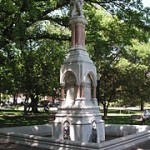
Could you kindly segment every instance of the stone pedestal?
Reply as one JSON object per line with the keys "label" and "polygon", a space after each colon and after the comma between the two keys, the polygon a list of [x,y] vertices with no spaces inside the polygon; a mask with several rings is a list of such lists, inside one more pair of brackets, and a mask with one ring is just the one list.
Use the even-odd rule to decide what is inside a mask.
{"label": "stone pedestal", "polygon": [[86,19],[82,16],[77,16],[70,19],[70,22],[72,34],[72,46],[60,70],[60,83],[62,88],[61,90],[62,98],[62,102],[57,112],[55,121],[53,123],[53,137],[58,139],[67,140],[86,142],[92,142],[99,143],[105,140],[105,135],[104,122],[102,119],[97,102],[96,95],[97,77],[96,68],[93,63],[89,56],[85,47],[85,27],[87,23]]}
{"label": "stone pedestal", "polygon": [[94,104],[94,99],[93,101],[84,99],[85,98],[76,99],[76,100],[71,102],[74,104],[69,108],[68,104],[64,101],[59,109],[58,114],[57,112],[56,118],[53,125],[53,137],[57,138],[58,139],[64,140],[66,136],[65,135],[65,124],[67,121],[68,125],[68,134],[66,140],[78,141],[85,142],[91,142],[100,143],[101,141],[105,141],[105,135],[104,122],[101,118],[100,112],[99,111],[99,107]]}

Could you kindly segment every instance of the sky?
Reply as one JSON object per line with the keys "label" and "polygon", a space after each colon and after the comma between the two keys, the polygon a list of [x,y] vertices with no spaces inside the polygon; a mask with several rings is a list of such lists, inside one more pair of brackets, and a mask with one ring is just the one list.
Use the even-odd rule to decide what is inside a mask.
{"label": "sky", "polygon": [[143,0],[144,7],[150,7],[150,0]]}

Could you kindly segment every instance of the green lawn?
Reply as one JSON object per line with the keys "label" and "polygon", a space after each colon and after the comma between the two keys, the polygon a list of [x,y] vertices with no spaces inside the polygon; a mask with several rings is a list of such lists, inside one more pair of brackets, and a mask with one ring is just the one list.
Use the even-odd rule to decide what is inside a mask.
{"label": "green lawn", "polygon": [[[41,112],[33,115],[33,114],[24,115],[23,111],[19,110],[7,109],[0,109],[0,127],[7,127],[22,126],[37,125],[49,123],[50,120],[54,120],[54,114],[53,112],[48,114],[48,113]],[[113,111],[113,112],[109,112],[108,117],[105,121],[106,124],[131,124],[130,118],[130,115],[132,115],[125,112],[121,114],[120,114],[117,112]],[[147,120],[146,125],[150,125],[150,121],[148,121]],[[138,122],[134,122],[132,124],[141,124]],[[113,113],[113,115],[111,114]],[[135,114],[134,112],[133,114]]]}
{"label": "green lawn", "polygon": [[105,123],[108,124],[131,124],[130,117],[128,116],[109,116],[107,117],[109,118],[105,119]]}
{"label": "green lawn", "polygon": [[32,117],[16,116],[2,116],[4,117],[0,117],[0,127],[7,127],[22,126],[36,125],[48,123],[48,118],[49,120],[48,116],[36,117]]}
{"label": "green lawn", "polygon": [[0,127],[8,127],[21,126],[38,125],[48,123],[49,121],[54,119],[53,114],[54,113],[49,114],[42,112],[38,113],[33,115],[33,114],[24,115],[24,112],[19,110],[15,110],[5,109],[6,110],[2,109],[4,110],[0,110]]}
{"label": "green lawn", "polygon": [[[141,125],[141,122],[134,121],[133,120],[131,124],[130,116],[123,115],[121,116],[108,116],[108,117],[105,121],[106,124],[122,124],[137,125]],[[150,125],[150,120],[147,120],[145,124],[146,125]]]}

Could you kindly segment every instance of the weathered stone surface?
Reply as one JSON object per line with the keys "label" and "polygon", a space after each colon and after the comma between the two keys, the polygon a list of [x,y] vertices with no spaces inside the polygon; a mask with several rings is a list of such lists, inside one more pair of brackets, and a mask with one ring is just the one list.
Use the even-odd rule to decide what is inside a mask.
{"label": "weathered stone surface", "polygon": [[[28,145],[32,147],[47,149],[56,150],[60,149],[65,150],[78,150],[76,149],[85,150],[126,150],[130,150],[139,146],[136,146],[142,143],[147,144],[146,141],[150,142],[149,141],[150,137],[150,132],[148,131],[146,131],[130,135],[120,138],[116,138],[116,139],[100,143],[91,143],[76,141],[64,140],[60,140],[52,138],[47,137],[43,137],[32,135],[16,133],[14,132],[0,131],[0,139],[2,139],[8,142],[17,143],[23,145]],[[142,148],[145,147],[149,149],[149,143],[148,145],[142,146]]]}

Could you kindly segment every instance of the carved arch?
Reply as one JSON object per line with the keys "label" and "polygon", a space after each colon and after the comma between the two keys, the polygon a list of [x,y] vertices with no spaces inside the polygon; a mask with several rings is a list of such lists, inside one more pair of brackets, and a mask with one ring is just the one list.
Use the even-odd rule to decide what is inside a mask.
{"label": "carved arch", "polygon": [[76,73],[75,73],[71,70],[69,70],[65,72],[62,76],[60,82],[61,85],[65,85],[65,83],[66,79],[69,75],[74,76],[76,83],[77,86],[79,82],[77,77]]}
{"label": "carved arch", "polygon": [[97,80],[95,74],[91,71],[87,73],[84,80],[86,80],[87,76],[89,76],[92,82],[92,86],[94,87],[97,86]]}
{"label": "carved arch", "polygon": [[84,80],[85,85],[84,90],[85,88],[84,92],[85,94],[85,98],[88,99],[93,100],[91,99],[96,98],[96,90],[97,82],[96,77],[92,71],[91,71],[87,73]]}
{"label": "carved arch", "polygon": [[66,71],[62,77],[61,79],[61,83],[63,86],[64,90],[65,91],[61,93],[64,93],[62,96],[64,100],[75,100],[77,96],[77,87],[76,89],[77,83],[77,79],[76,74],[72,71],[68,70],[70,71]]}

